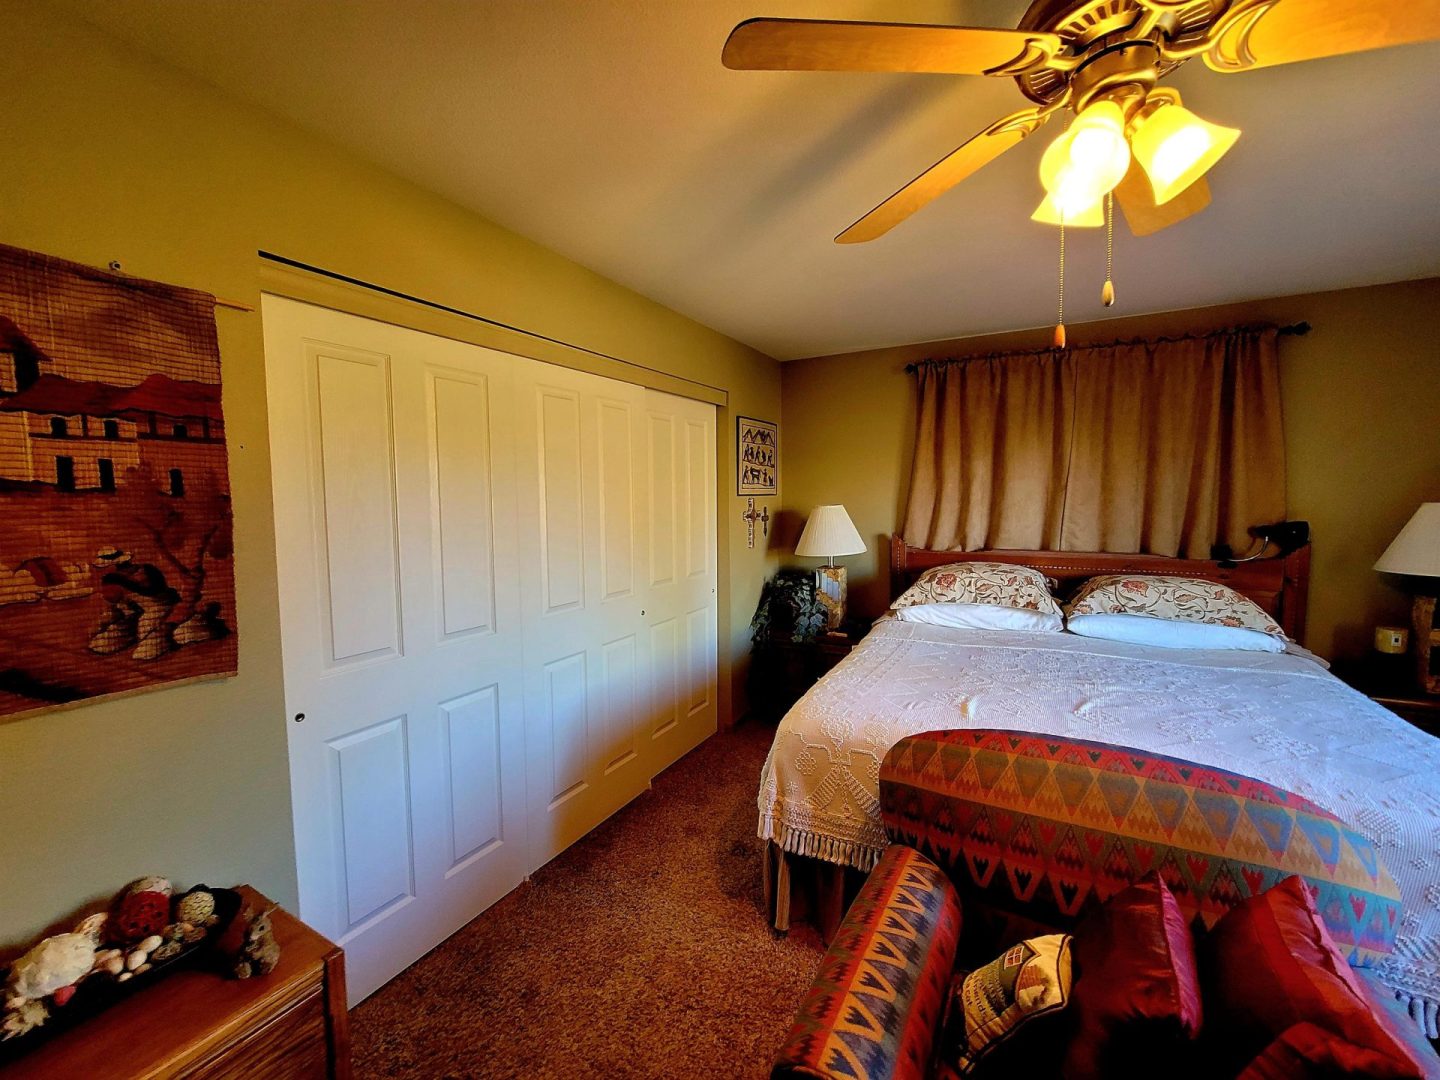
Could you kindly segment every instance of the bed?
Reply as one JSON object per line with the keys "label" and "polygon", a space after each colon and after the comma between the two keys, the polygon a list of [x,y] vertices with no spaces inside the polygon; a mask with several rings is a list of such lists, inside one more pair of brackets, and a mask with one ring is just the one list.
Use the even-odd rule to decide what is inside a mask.
{"label": "bed", "polygon": [[[839,917],[847,872],[851,884],[877,860],[885,844],[878,813],[878,770],[886,751],[905,735],[930,730],[967,727],[1015,728],[1128,745],[1245,773],[1309,797],[1372,838],[1401,889],[1404,917],[1397,950],[1378,971],[1434,1038],[1440,1013],[1440,743],[1348,687],[1299,646],[1283,653],[1162,649],[1055,633],[957,629],[882,618],[845,660],[812,688],[782,719],[762,774],[758,800],[760,836],[767,840],[766,879],[777,929],[788,927],[792,897],[804,897],[821,925]],[[1235,564],[1147,556],[1035,552],[937,552],[911,548],[892,540],[892,597],[929,567],[970,560],[1004,561],[1035,567],[1060,582],[1059,593],[1097,574],[1173,574],[1223,582],[1267,610],[1293,640],[1302,638],[1310,548],[1284,556]]]}

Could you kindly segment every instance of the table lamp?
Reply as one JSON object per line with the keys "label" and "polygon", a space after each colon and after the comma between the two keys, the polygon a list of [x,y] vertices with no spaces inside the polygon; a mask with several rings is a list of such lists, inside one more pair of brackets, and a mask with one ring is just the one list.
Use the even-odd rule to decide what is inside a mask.
{"label": "table lamp", "polygon": [[[1374,565],[1376,571],[1416,577],[1440,578],[1440,502],[1428,502],[1420,507]],[[1440,695],[1440,674],[1431,670],[1432,647],[1438,643],[1434,623],[1436,597],[1432,594],[1415,596],[1412,616],[1413,636],[1419,686],[1427,693]]]}
{"label": "table lamp", "polygon": [[828,559],[827,566],[817,569],[817,594],[826,612],[826,629],[838,629],[844,617],[846,600],[846,567],[835,565],[834,556],[858,554],[868,550],[842,504],[816,506],[808,518],[795,551],[800,557],[822,557]]}

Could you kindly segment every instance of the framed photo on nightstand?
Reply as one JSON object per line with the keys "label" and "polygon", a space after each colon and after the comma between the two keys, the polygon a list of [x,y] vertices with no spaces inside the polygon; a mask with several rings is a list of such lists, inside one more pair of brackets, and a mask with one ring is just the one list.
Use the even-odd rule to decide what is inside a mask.
{"label": "framed photo on nightstand", "polygon": [[778,492],[778,427],[776,423],[737,415],[737,435],[736,439],[738,496],[775,496]]}

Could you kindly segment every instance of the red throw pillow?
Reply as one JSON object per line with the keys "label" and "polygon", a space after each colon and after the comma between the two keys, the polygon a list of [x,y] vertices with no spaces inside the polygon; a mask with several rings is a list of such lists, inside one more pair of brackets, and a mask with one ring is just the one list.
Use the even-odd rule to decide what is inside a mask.
{"label": "red throw pillow", "polygon": [[1303,878],[1291,876],[1263,894],[1244,900],[1225,915],[1200,944],[1199,955],[1207,1021],[1206,1040],[1226,1076],[1239,1073],[1243,1080],[1320,1077],[1423,1078],[1423,1067],[1374,1015],[1367,995],[1332,941]]}
{"label": "red throw pillow", "polygon": [[1179,905],[1157,872],[1117,894],[1081,922],[1074,935],[1075,980],[1072,1004],[1075,1028],[1066,1056],[1064,1075],[1075,1080],[1147,1074],[1158,1061],[1168,1061],[1199,1035],[1202,1019],[1201,995],[1193,938]]}

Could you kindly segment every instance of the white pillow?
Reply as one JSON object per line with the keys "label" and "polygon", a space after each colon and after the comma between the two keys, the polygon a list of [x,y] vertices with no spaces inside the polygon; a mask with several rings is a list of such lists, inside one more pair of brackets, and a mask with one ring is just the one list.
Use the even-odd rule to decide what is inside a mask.
{"label": "white pillow", "polygon": [[1244,628],[1157,618],[1138,615],[1098,613],[1070,615],[1065,626],[1069,631],[1080,636],[1174,649],[1244,650],[1276,653],[1286,651],[1286,640],[1272,634]]}
{"label": "white pillow", "polygon": [[1061,632],[1064,620],[1056,613],[981,603],[952,603],[917,604],[896,609],[895,615],[901,621],[967,629]]}

